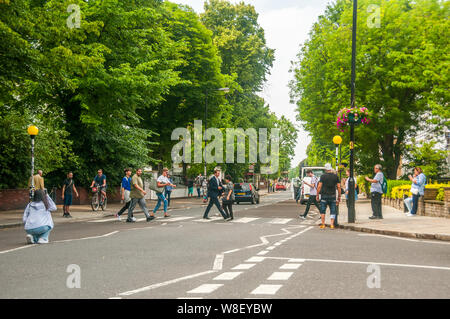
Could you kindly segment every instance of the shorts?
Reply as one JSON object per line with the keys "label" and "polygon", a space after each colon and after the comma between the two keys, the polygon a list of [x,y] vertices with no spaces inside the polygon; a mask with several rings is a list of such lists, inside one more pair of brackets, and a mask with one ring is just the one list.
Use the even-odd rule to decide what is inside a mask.
{"label": "shorts", "polygon": [[320,202],[320,213],[322,214],[326,214],[327,205],[329,208],[330,206],[330,217],[334,219],[336,218],[336,200],[335,196],[329,197],[324,196],[322,195]]}
{"label": "shorts", "polygon": [[72,201],[73,195],[71,194],[65,194],[64,197],[64,206],[70,206],[72,205]]}
{"label": "shorts", "polygon": [[193,187],[189,187],[188,190],[188,194],[193,194]]}

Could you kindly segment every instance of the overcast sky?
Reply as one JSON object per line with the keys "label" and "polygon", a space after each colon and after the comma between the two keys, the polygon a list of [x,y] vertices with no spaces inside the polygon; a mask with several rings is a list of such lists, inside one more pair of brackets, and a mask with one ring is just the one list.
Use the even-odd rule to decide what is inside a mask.
{"label": "overcast sky", "polygon": [[[271,48],[276,49],[276,59],[267,83],[264,90],[261,95],[270,104],[271,110],[279,116],[284,115],[294,123],[299,124],[295,119],[296,115],[295,109],[295,105],[289,103],[289,93],[288,84],[292,77],[289,71],[291,61],[295,60],[301,44],[306,40],[313,23],[317,21],[318,16],[324,13],[326,6],[332,0],[244,0],[245,3],[254,5],[256,10],[259,14],[259,23],[265,30],[267,45]],[[306,148],[310,140],[307,133],[302,130],[300,130],[296,151],[292,166],[296,166],[300,161],[306,158]],[[186,4],[190,6],[197,12],[202,12],[204,0],[170,0],[174,2]],[[235,3],[240,2],[236,0],[228,0]]]}

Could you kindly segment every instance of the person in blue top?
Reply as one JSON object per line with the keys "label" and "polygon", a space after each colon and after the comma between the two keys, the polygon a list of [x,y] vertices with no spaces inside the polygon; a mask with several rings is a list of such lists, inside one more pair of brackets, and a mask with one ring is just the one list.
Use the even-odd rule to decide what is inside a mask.
{"label": "person in blue top", "polygon": [[[171,193],[174,187],[170,185],[166,185],[168,186],[165,186],[165,191],[164,195],[168,203],[167,205],[169,208],[170,204],[170,200],[171,202],[170,196],[171,198]],[[167,177],[168,179],[171,184],[173,184],[173,181],[168,172]]]}
{"label": "person in blue top", "polygon": [[418,207],[418,203],[419,197],[424,195],[424,191],[426,182],[426,177],[423,173],[422,169],[419,167],[414,167],[414,176],[408,176],[412,183],[411,188],[412,197],[408,197],[408,198],[404,200],[406,206],[408,210],[405,216],[411,217],[416,216],[417,211]]}
{"label": "person in blue top", "polygon": [[[122,180],[121,187],[121,199],[125,204],[121,209],[116,215],[116,216],[120,222],[121,219],[121,215],[129,208],[131,200],[130,194],[131,190],[131,175],[132,171],[131,168],[126,168],[124,171],[125,175]],[[136,220],[133,216],[132,218],[134,221]]]}
{"label": "person in blue top", "polygon": [[365,180],[371,183],[370,192],[371,200],[371,204],[373,215],[368,218],[371,219],[383,219],[382,214],[382,196],[383,194],[382,183],[384,179],[384,176],[382,172],[382,165],[378,164],[374,166],[374,171],[375,175],[373,179],[369,179],[366,175]]}
{"label": "person in blue top", "polygon": [[105,198],[107,197],[106,194],[106,175],[104,175],[102,169],[99,169],[97,174],[91,184],[91,189],[95,184],[99,185],[101,193],[102,193]]}

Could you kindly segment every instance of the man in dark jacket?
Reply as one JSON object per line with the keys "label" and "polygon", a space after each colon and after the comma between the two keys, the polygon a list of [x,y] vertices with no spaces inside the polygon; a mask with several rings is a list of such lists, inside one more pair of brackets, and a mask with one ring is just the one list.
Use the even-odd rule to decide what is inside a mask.
{"label": "man in dark jacket", "polygon": [[220,205],[219,199],[218,198],[223,192],[223,186],[219,178],[220,174],[220,170],[215,169],[217,170],[214,170],[214,174],[209,181],[208,192],[208,196],[210,200],[203,217],[205,219],[210,219],[208,216],[209,212],[213,205],[215,205],[225,220],[227,220],[229,217],[223,210]]}

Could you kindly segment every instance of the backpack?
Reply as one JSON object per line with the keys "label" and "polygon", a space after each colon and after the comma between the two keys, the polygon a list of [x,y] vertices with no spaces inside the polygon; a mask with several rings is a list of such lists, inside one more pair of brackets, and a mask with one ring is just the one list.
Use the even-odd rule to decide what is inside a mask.
{"label": "backpack", "polygon": [[388,186],[386,178],[384,177],[384,173],[383,176],[383,181],[381,182],[381,186],[383,193],[383,194],[387,194]]}
{"label": "backpack", "polygon": [[149,188],[157,193],[163,193],[164,189],[164,187],[158,187],[157,184],[157,179],[153,178],[152,177],[149,183]]}

